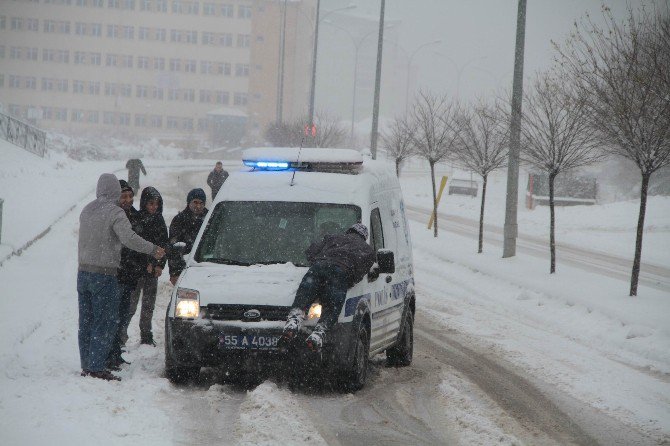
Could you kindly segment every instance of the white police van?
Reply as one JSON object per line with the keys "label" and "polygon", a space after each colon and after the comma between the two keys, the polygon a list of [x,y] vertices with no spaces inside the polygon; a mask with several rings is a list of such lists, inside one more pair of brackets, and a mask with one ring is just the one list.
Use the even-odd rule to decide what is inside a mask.
{"label": "white police van", "polygon": [[[187,259],[187,267],[182,273],[172,294],[166,317],[166,376],[175,383],[198,377],[201,366],[223,366],[231,377],[245,369],[257,372],[275,367],[297,368],[300,362],[318,362],[319,369],[329,371],[349,390],[361,389],[365,384],[369,358],[384,351],[391,365],[406,366],[412,362],[415,302],[411,240],[400,187],[395,172],[384,163],[363,158],[358,151],[344,149],[255,148],[246,150],[243,157],[246,170],[232,173],[218,194]],[[369,275],[349,290],[337,323],[327,334],[321,356],[301,354],[307,337],[318,320],[322,307],[317,303],[312,306],[301,333],[294,343],[295,351],[279,352],[277,343],[300,282],[309,267],[304,252],[309,245],[327,233],[343,232],[356,222],[363,222],[370,230],[369,242],[377,253],[377,265]]]}

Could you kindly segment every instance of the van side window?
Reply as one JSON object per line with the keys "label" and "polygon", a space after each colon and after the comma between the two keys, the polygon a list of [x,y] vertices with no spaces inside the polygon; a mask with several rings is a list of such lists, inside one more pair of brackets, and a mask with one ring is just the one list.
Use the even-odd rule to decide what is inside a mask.
{"label": "van side window", "polygon": [[384,248],[384,239],[383,234],[382,223],[379,208],[374,208],[371,213],[371,237],[372,247],[374,248],[375,252],[380,249]]}

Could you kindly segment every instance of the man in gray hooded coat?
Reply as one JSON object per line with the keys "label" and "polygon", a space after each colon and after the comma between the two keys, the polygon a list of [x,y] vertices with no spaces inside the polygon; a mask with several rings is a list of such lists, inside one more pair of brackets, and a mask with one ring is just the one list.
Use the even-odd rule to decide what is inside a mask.
{"label": "man in gray hooded coat", "polygon": [[120,262],[122,244],[130,249],[146,254],[150,254],[159,259],[165,255],[165,251],[135,234],[125,213],[119,205],[121,190],[120,183],[114,174],[102,174],[97,182],[96,199],[85,206],[80,215],[80,223],[78,249],[78,268],[77,287],[79,303],[79,329],[78,333],[82,375],[109,380],[121,380],[106,369],[107,360],[118,325],[119,289],[116,275]]}

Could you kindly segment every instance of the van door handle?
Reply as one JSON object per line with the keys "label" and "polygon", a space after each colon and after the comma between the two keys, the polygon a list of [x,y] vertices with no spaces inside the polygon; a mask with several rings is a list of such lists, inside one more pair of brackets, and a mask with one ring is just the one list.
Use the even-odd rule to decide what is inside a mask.
{"label": "van door handle", "polygon": [[385,281],[387,282],[385,283],[390,283],[392,281],[392,277],[391,275],[387,275]]}

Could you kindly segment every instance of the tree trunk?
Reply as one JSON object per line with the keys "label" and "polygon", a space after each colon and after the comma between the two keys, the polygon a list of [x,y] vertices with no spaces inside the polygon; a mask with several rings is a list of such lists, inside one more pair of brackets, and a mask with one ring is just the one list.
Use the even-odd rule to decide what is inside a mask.
{"label": "tree trunk", "polygon": [[481,201],[481,205],[479,227],[479,236],[478,253],[482,253],[483,249],[483,227],[485,204],[485,200],[487,184],[487,175],[482,175],[483,181]]}
{"label": "tree trunk", "polygon": [[395,161],[396,170],[396,174],[399,179],[400,173],[401,159],[397,158]]}
{"label": "tree trunk", "polygon": [[554,196],[554,181],[557,173],[549,173],[549,196],[550,218],[550,258],[551,256],[550,265],[550,274],[555,273],[556,255],[555,250],[555,219]]}
{"label": "tree trunk", "polygon": [[432,186],[433,198],[433,212],[434,220],[433,218],[434,237],[438,237],[438,227],[437,204],[436,187],[435,176],[435,172],[434,168],[435,162],[433,161],[429,161],[431,173]]}
{"label": "tree trunk", "polygon": [[631,279],[630,296],[636,296],[641,262],[641,256],[643,236],[647,197],[650,173],[643,173],[642,176],[640,206],[637,229],[635,253]]}

